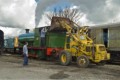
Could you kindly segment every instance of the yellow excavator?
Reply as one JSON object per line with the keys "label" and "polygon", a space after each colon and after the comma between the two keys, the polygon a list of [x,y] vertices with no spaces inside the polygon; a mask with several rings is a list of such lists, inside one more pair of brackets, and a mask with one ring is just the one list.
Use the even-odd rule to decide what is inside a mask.
{"label": "yellow excavator", "polygon": [[66,38],[65,43],[64,50],[61,51],[59,55],[59,59],[61,64],[65,66],[69,65],[73,59],[74,57],[76,61],[78,66],[81,67],[88,67],[90,63],[100,64],[104,64],[106,61],[110,59],[110,55],[111,54],[107,53],[105,46],[102,44],[94,44],[93,40],[89,37],[87,33],[88,31],[88,26],[80,27],[81,28],[75,27],[73,21],[71,26],[71,21],[69,20],[64,19],[60,17],[53,17],[52,20],[54,21],[54,25],[60,25],[58,26],[66,30]]}

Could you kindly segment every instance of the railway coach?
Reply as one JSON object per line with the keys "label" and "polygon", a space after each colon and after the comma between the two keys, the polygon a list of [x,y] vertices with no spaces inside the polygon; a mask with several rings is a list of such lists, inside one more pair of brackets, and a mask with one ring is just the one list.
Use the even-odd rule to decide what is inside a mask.
{"label": "railway coach", "polygon": [[114,23],[112,24],[101,25],[95,26],[90,27],[89,34],[91,38],[94,38],[94,43],[101,43],[105,45],[107,49],[108,53],[109,52],[111,56],[110,62],[119,62],[120,60],[120,24],[118,23]]}

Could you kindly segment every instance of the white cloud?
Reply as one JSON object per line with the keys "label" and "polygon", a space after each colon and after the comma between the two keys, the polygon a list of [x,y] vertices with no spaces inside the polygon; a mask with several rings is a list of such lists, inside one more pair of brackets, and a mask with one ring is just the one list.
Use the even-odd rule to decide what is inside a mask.
{"label": "white cloud", "polygon": [[[9,38],[10,37],[11,38],[16,36],[20,36],[18,35],[26,33],[25,29],[17,28],[15,28],[3,27],[0,26],[0,31],[1,29],[4,33],[5,38]],[[30,29],[30,32],[33,32],[34,29]]]}
{"label": "white cloud", "polygon": [[[54,12],[52,11],[45,11],[44,14],[43,13],[39,23],[38,27],[49,26],[50,26],[51,22],[47,17],[46,14],[50,14],[50,15]],[[81,17],[77,22],[80,26],[93,25],[93,23],[92,22],[88,20],[88,17],[86,13],[81,12],[81,11],[80,9],[79,11],[81,15]],[[79,9],[79,6],[72,5],[70,8],[72,10],[73,9],[77,9],[78,8]]]}
{"label": "white cloud", "polygon": [[87,14],[83,14],[83,15],[80,20],[79,23],[80,21],[79,25],[84,26],[89,26],[87,25],[91,26],[89,25],[94,25],[92,22],[87,19]]}
{"label": "white cloud", "polygon": [[[35,0],[0,0],[0,26],[14,27],[25,28],[34,28],[35,26],[35,19],[36,21],[36,25],[38,25],[38,27],[50,25],[50,24],[44,14],[45,13],[49,12],[50,13],[49,11],[46,11],[47,8],[52,6],[53,5],[57,3],[62,0],[40,0],[37,6],[37,8]],[[65,0],[69,2],[70,2],[72,6],[71,8],[75,8],[79,7],[81,12],[83,15],[80,20],[80,26],[81,24],[83,25],[96,24],[111,23],[120,22],[120,0]],[[10,29],[7,28],[8,31],[6,31],[5,32],[6,28],[4,28],[5,34],[7,35],[12,34],[11,32],[19,32],[19,29],[14,30],[12,31],[12,28]],[[3,28],[0,27],[0,29],[4,29]],[[36,9],[36,11],[35,12],[35,7]],[[47,22],[48,24],[45,23]],[[36,20],[35,18],[36,16]]]}
{"label": "white cloud", "polygon": [[51,12],[47,11],[45,11],[43,15],[42,13],[42,16],[38,25],[38,27],[49,26],[50,26],[51,21],[49,20],[48,19],[46,15],[47,14],[51,14]]}
{"label": "white cloud", "polygon": [[0,29],[4,31],[5,37],[10,37],[17,36],[21,33],[25,33],[25,30],[23,29],[27,28],[31,29],[35,27],[35,12],[36,4],[35,0],[0,0]]}
{"label": "white cloud", "polygon": [[4,27],[0,27],[0,31],[1,29],[4,33],[5,38],[18,36],[20,34],[26,31],[23,30],[25,29],[15,28],[10,28]]}
{"label": "white cloud", "polygon": [[[70,2],[72,6],[71,8],[77,8],[79,7],[82,14],[83,12],[83,16],[80,21],[85,25],[85,24],[89,24],[87,25],[92,24],[92,25],[95,24],[99,24],[112,23],[119,22],[120,20],[119,16],[120,12],[120,8],[119,10],[120,5],[120,1],[118,0],[98,0],[100,1],[96,0],[65,0],[69,2]],[[38,9],[39,11],[41,14],[38,15],[41,16],[45,10],[47,8],[54,4],[59,2],[59,0],[55,1],[57,0],[50,0],[53,1],[49,3],[49,1],[45,0],[40,1],[42,2],[41,4],[39,1],[39,5],[36,7],[40,8]],[[41,24],[46,24],[42,22],[46,21],[44,20],[46,19],[39,19],[40,17],[35,17],[37,18],[36,21],[39,21],[36,23],[40,23],[38,22],[41,21]],[[39,6],[42,6],[42,3],[45,5],[42,7]],[[40,10],[42,8],[42,11],[40,12]],[[49,5],[46,4],[50,3],[49,4]],[[37,20],[38,18],[39,20]],[[43,15],[42,17],[43,18]]]}
{"label": "white cloud", "polygon": [[72,3],[70,4],[73,4],[80,7],[81,11],[87,15],[87,20],[90,21],[95,24],[99,24],[110,23],[115,22],[113,23],[118,22],[120,21],[120,18],[118,18],[120,13],[120,7],[119,9],[120,5],[120,0],[66,0]]}
{"label": "white cloud", "polygon": [[19,28],[17,27],[22,28],[33,28],[35,25],[35,20],[34,22],[35,18],[35,12],[36,4],[35,0],[0,0],[0,26],[7,27],[15,27]]}
{"label": "white cloud", "polygon": [[61,0],[40,0],[37,5],[36,10],[35,16],[36,14],[35,18],[36,16],[35,22],[37,28],[38,26],[43,14],[48,7],[50,7],[55,4],[59,2]]}

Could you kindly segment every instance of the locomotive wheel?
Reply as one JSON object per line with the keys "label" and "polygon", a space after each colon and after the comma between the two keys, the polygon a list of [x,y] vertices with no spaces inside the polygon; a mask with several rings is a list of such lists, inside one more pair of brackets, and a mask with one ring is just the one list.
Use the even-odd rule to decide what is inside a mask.
{"label": "locomotive wheel", "polygon": [[61,52],[59,56],[60,61],[61,65],[67,66],[68,65],[71,63],[72,58],[70,53],[64,50],[62,51]]}
{"label": "locomotive wheel", "polygon": [[88,65],[90,64],[90,62],[87,56],[83,55],[81,57],[80,55],[77,59],[77,63],[78,67],[84,68],[89,66]]}

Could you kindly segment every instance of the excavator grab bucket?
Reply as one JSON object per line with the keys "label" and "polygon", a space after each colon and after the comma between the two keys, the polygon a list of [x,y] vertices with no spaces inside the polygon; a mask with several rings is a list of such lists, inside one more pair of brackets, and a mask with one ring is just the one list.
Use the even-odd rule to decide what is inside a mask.
{"label": "excavator grab bucket", "polygon": [[69,27],[73,27],[74,24],[73,23],[70,19],[61,17],[52,17],[50,29],[49,27],[49,31],[65,31],[66,29],[62,27],[61,26],[60,21],[63,21],[69,25],[71,26]]}

